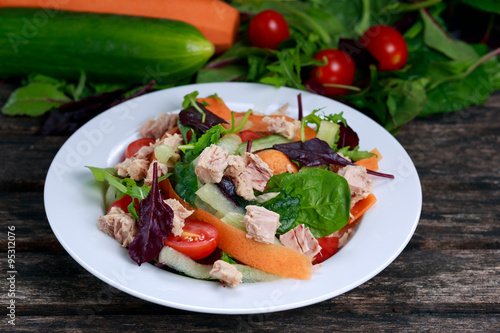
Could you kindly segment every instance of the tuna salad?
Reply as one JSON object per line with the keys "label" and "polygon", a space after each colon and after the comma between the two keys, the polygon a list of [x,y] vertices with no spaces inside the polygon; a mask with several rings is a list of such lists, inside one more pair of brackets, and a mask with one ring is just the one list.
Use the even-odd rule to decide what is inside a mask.
{"label": "tuna salad", "polygon": [[273,115],[264,115],[251,111],[234,113],[217,94],[202,99],[194,92],[186,96],[179,114],[163,113],[138,126],[141,137],[128,145],[122,161],[112,168],[89,167],[97,181],[104,183],[106,213],[97,218],[97,228],[116,240],[138,265],[147,263],[197,279],[219,281],[223,286],[235,287],[242,283],[271,281],[284,278],[310,279],[316,270],[344,246],[361,218],[376,202],[372,184],[374,177],[394,178],[388,174],[378,172],[378,161],[383,157],[376,148],[369,152],[360,150],[358,135],[341,114],[328,114],[326,110],[316,110],[304,117],[300,114],[296,120],[285,115],[286,105]]}

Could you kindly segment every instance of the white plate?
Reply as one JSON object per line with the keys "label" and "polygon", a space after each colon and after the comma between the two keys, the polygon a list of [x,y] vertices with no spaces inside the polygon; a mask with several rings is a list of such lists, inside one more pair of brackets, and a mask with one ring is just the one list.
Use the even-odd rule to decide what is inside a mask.
{"label": "white plate", "polygon": [[[56,236],[68,253],[83,267],[101,280],[127,293],[151,302],[180,309],[207,313],[236,314],[265,313],[302,307],[335,297],[356,287],[370,279],[390,264],[404,248],[413,234],[419,220],[422,198],[419,178],[410,157],[394,137],[372,120],[355,110],[331,99],[293,89],[246,83],[212,83],[178,87],[148,94],[114,107],[91,120],[70,137],[54,158],[47,175],[44,196],[47,217]],[[249,109],[270,114],[286,103],[290,103],[288,115],[297,116],[297,94],[301,93],[305,116],[318,107],[329,113],[343,112],[350,126],[356,130],[360,138],[360,145],[363,150],[379,149],[383,156],[379,171],[396,175],[394,181],[375,177],[374,192],[378,200],[375,206],[365,214],[356,233],[343,249],[314,272],[311,280],[303,281],[289,279],[267,283],[241,284],[236,288],[223,288],[219,283],[197,280],[167,272],[148,264],[139,266],[129,258],[127,251],[113,239],[96,228],[97,218],[104,212],[101,188],[85,166],[112,167],[122,158],[127,144],[139,137],[137,131],[141,124],[163,112],[180,110],[183,96],[197,89],[202,97],[217,93],[233,111],[245,111]]]}

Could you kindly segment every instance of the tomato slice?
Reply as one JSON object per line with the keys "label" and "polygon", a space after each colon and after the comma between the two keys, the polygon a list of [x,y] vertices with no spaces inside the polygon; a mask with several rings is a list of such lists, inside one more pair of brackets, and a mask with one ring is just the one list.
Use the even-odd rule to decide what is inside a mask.
{"label": "tomato slice", "polygon": [[194,260],[202,259],[208,256],[214,251],[218,244],[219,237],[217,229],[215,227],[208,223],[196,220],[186,220],[181,236],[176,236],[172,234],[167,238],[165,239],[164,244],[186,255]]}
{"label": "tomato slice", "polygon": [[[118,199],[109,207],[108,212],[108,214],[112,207],[116,207],[121,209],[125,212],[128,212],[128,207],[129,205],[132,201],[132,197],[128,195],[124,195],[122,198]],[[134,205],[137,210],[139,203],[138,199],[135,199],[135,205]]]}
{"label": "tomato slice", "polygon": [[149,146],[150,143],[154,143],[156,139],[148,138],[141,138],[129,144],[127,148],[125,158],[130,158],[137,154],[137,153],[141,147],[145,146]]}
{"label": "tomato slice", "polygon": [[315,258],[314,263],[315,264],[317,264],[323,262],[331,257],[336,253],[338,249],[339,239],[338,237],[324,237],[322,238],[317,238],[318,242],[322,249],[321,250]]}
{"label": "tomato slice", "polygon": [[254,131],[249,130],[245,130],[240,133],[240,137],[242,141],[243,142],[247,142],[250,140],[255,140],[259,139],[263,137],[261,134]]}

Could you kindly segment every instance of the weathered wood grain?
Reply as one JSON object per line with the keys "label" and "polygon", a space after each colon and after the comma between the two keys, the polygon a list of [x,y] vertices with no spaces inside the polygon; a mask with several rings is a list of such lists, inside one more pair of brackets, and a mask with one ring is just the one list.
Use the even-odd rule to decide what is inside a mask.
{"label": "weathered wood grain", "polygon": [[[6,284],[6,226],[16,225],[16,244],[18,272],[16,301],[17,311],[16,331],[76,332],[129,331],[133,332],[162,331],[210,332],[214,331],[243,332],[273,332],[277,331],[304,332],[365,331],[500,332],[500,326],[500,190],[500,134],[500,92],[496,92],[483,106],[474,106],[453,114],[419,118],[406,125],[396,136],[411,156],[418,170],[423,190],[423,208],[419,226],[407,247],[395,261],[373,279],[344,295],[304,308],[264,315],[232,316],[205,315],[164,307],[137,299],[106,284],[83,269],[63,249],[50,229],[43,207],[43,186],[49,164],[67,137],[42,137],[36,135],[43,119],[39,118],[0,116],[0,150],[2,154],[2,166],[0,170],[0,278]],[[16,85],[0,84],[0,106]],[[0,293],[0,303],[5,305],[9,298],[5,293]],[[12,331],[5,321],[0,324],[0,331]]]}
{"label": "weathered wood grain", "polygon": [[[405,251],[386,269],[368,282],[353,290],[336,298],[308,307],[303,311],[324,312],[363,315],[391,314],[395,311],[401,314],[447,313],[452,314],[493,314],[500,315],[500,275],[498,271],[500,259],[500,250],[453,250],[447,251],[427,250],[425,251]],[[167,314],[178,311],[150,304],[123,293],[90,275],[65,253],[39,253],[23,252],[16,258],[16,267],[18,271],[16,304],[19,312],[26,316],[64,316],[77,315],[84,311],[98,315],[132,314]],[[6,259],[1,257],[0,262],[5,268]],[[0,295],[0,300],[7,301],[7,295]]]}

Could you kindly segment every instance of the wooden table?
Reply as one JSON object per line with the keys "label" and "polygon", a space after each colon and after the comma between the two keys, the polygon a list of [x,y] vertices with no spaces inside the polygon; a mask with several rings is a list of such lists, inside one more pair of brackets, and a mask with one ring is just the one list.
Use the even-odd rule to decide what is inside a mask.
{"label": "wooden table", "polygon": [[[254,332],[295,331],[299,332],[362,331],[461,331],[500,332],[500,93],[495,93],[484,106],[474,106],[450,115],[441,115],[415,120],[403,128],[396,137],[410,154],[418,170],[423,188],[423,207],[420,221],[412,240],[398,258],[377,276],[359,287],[336,298],[303,308],[265,315],[216,315],[192,313],[152,304],[131,296],[109,286],[80,267],[64,250],[52,232],[44,212],[43,199],[44,181],[50,162],[67,137],[42,137],[36,135],[42,119],[22,117],[0,117],[1,166],[0,171],[1,274],[2,286],[7,288],[7,226],[15,226],[17,275],[15,285],[16,327],[8,325],[7,308],[10,298],[4,287],[0,297],[2,301],[2,331],[21,331],[54,332],[71,330],[89,332],[125,331]],[[0,88],[0,106],[4,103],[13,86],[2,84]]]}

